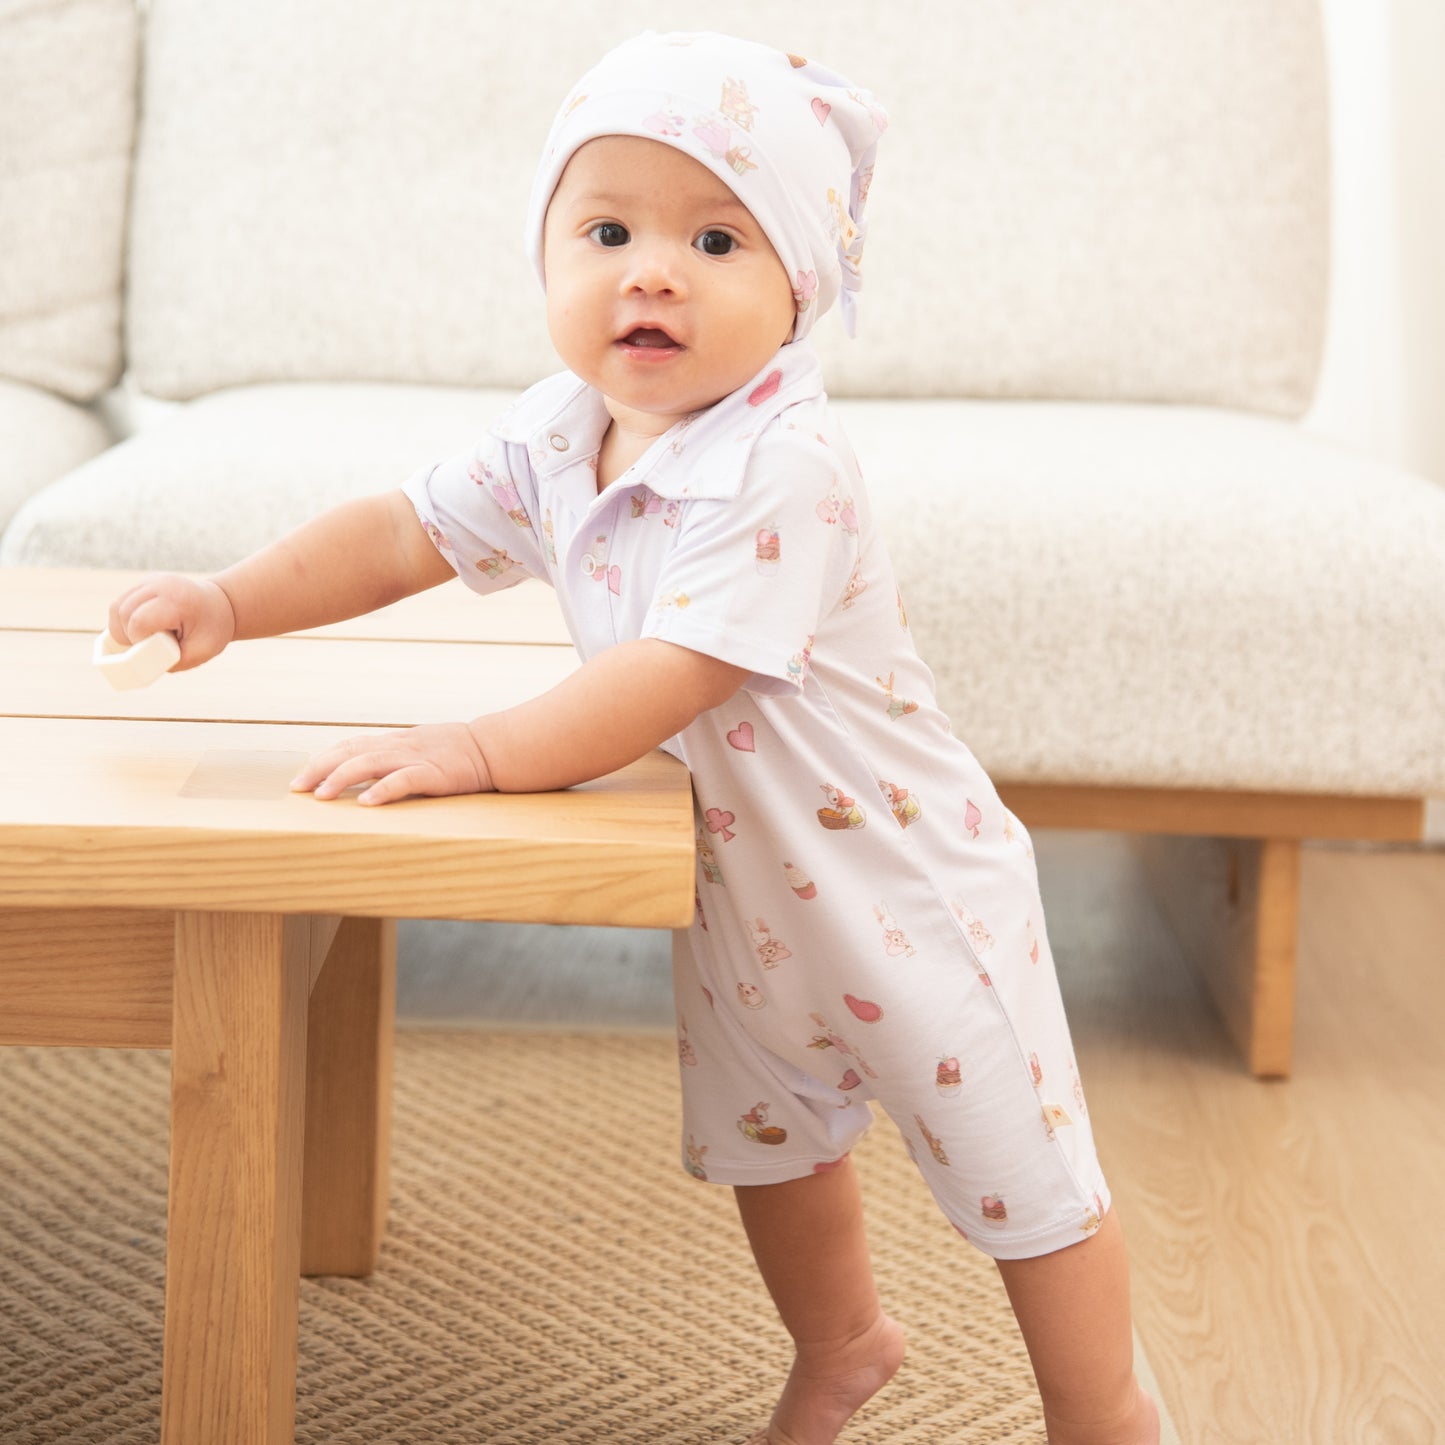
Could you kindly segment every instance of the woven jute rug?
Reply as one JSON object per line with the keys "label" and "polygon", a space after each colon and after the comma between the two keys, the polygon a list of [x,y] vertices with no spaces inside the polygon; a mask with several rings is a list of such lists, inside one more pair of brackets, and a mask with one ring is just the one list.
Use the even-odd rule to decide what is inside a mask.
{"label": "woven jute rug", "polygon": [[[372,1278],[302,1280],[296,1436],[301,1445],[593,1445],[720,1445],[743,1438],[765,1419],[788,1367],[791,1350],[753,1267],[729,1190],[689,1179],[677,1166],[676,1043],[664,1036],[402,1030],[397,1039],[391,1211],[379,1268]],[[0,1048],[0,1439],[8,1445],[154,1445],[159,1432],[168,1112],[168,1054],[124,1051]],[[890,1123],[882,1119],[855,1153],[866,1192],[871,1241],[885,1306],[909,1328],[910,1354],[900,1375],[844,1432],[846,1445],[954,1445],[1043,1441],[1041,1416],[1026,1355],[994,1266],[959,1240],[935,1209]]]}

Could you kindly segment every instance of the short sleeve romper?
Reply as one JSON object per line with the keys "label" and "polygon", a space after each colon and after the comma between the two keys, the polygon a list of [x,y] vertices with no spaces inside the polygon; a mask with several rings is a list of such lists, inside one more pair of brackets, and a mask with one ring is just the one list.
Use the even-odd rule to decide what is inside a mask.
{"label": "short sleeve romper", "polygon": [[597,453],[609,419],[602,396],[567,372],[532,387],[469,454],[418,473],[404,488],[433,540],[477,592],[500,590],[532,575],[552,584],[582,658],[631,639],[658,637],[749,670],[743,689],[664,744],[692,773],[698,848],[696,920],[673,938],[686,1168],[697,1178],[738,1185],[777,1183],[833,1166],[871,1124],[870,1099],[889,1113],[946,1216],[972,1242],[999,1259],[1047,1254],[1097,1229],[1109,1201],[1054,973],[1029,836],[938,708],[850,447],[827,404],[817,360],[806,343],[789,344],[746,387],[670,429],[632,468],[597,494]]}

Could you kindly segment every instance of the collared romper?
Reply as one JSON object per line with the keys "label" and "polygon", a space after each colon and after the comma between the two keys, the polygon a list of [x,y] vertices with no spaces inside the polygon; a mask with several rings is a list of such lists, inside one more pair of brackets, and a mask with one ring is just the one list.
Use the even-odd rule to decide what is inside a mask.
{"label": "collared romper", "polygon": [[1000,1259],[1043,1255],[1096,1230],[1109,1205],[1050,954],[1030,838],[935,704],[933,677],[914,649],[903,604],[851,450],[827,404],[817,360],[806,343],[792,343],[743,389],[675,426],[598,496],[596,458],[609,418],[602,396],[568,372],[533,386],[470,453],[417,474],[404,487],[433,540],[477,592],[497,591],[532,575],[552,584],[582,658],[635,638],[662,638],[749,670],[743,689],[663,745],[692,771],[698,851],[696,921],[673,938],[686,1167],[695,1177],[736,1185],[778,1183],[830,1167],[871,1123],[870,1098],[889,1113],[947,1218],[978,1247]]}

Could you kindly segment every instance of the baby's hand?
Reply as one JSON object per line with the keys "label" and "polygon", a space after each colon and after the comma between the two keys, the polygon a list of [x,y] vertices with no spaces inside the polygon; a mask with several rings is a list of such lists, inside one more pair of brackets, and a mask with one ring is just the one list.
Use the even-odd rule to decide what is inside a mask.
{"label": "baby's hand", "polygon": [[317,799],[332,799],[354,784],[376,780],[357,800],[364,804],[388,803],[413,795],[441,796],[494,790],[484,756],[470,727],[464,723],[421,726],[382,736],[372,735],[346,739],[312,758],[290,785],[293,791],[312,791]]}
{"label": "baby's hand", "polygon": [[110,604],[108,623],[110,634],[119,643],[128,647],[160,631],[175,634],[181,651],[173,671],[183,671],[200,665],[220,653],[233,640],[236,620],[227,595],[215,582],[168,574],[155,574],[144,579]]}

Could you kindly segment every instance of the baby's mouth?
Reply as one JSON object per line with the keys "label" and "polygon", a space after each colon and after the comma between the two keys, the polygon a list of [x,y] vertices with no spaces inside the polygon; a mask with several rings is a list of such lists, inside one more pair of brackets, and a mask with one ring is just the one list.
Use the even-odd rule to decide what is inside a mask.
{"label": "baby's mouth", "polygon": [[634,330],[620,339],[625,346],[649,349],[666,349],[679,347],[679,343],[666,332],[658,328],[642,327]]}

